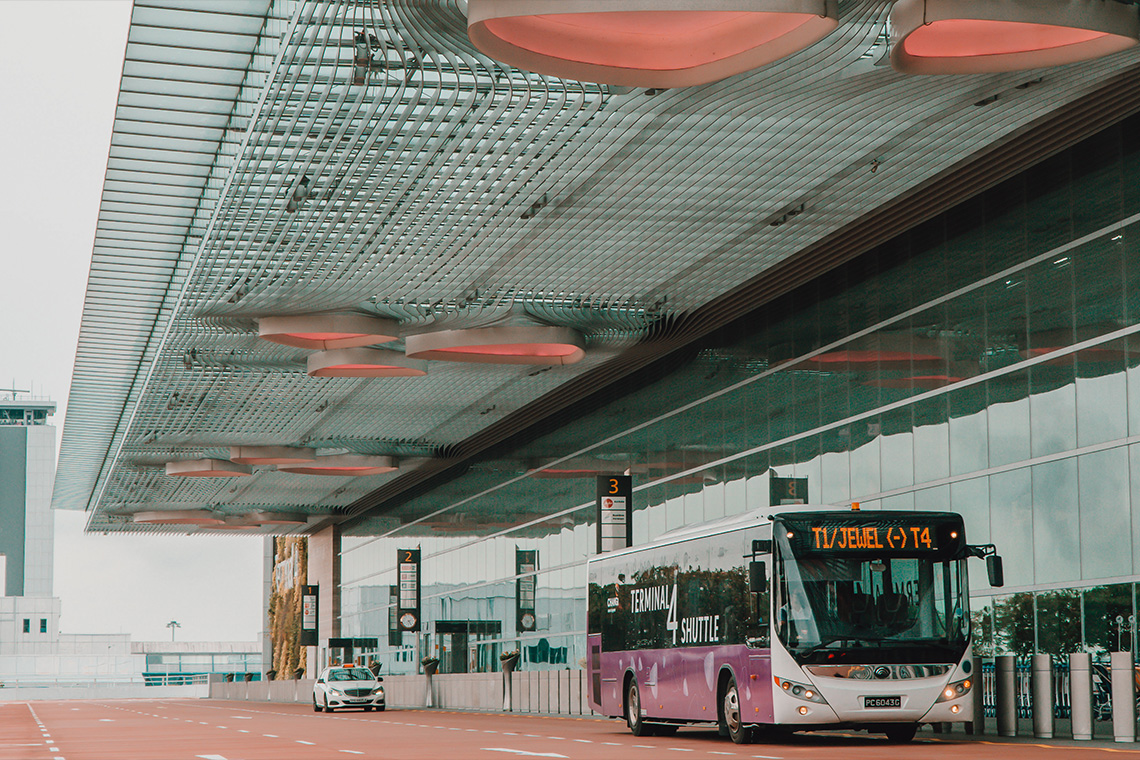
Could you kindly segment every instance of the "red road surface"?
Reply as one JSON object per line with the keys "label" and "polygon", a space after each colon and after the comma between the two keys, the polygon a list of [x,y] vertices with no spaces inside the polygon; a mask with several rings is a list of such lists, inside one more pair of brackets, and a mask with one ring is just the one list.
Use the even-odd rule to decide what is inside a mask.
{"label": "red road surface", "polygon": [[1056,760],[1140,760],[1140,747],[1125,744],[1019,743],[961,739],[939,739],[927,734],[909,745],[891,745],[878,735],[836,733],[793,735],[760,744],[737,746],[707,728],[683,729],[673,737],[634,738],[619,721],[392,709],[382,713],[346,712],[316,715],[309,706],[204,700],[121,701],[0,703],[0,760],[345,760],[352,757],[444,760],[534,758],[657,760],[661,758],[796,760],[810,759],[883,760],[891,758]]}

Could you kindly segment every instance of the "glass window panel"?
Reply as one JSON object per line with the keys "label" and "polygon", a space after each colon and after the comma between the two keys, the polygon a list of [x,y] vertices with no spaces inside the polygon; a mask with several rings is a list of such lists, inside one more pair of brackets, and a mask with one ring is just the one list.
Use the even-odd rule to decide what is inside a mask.
{"label": "glass window panel", "polygon": [[1078,446],[1082,447],[1123,438],[1128,435],[1128,422],[1127,415],[1120,413],[1129,406],[1124,357],[1119,347],[1112,343],[1099,348],[1083,352],[1077,356],[1078,378],[1076,382]]}
{"label": "glass window panel", "polygon": [[1095,652],[1127,651],[1131,641],[1131,633],[1127,628],[1134,615],[1132,592],[1132,584],[1114,584],[1084,589],[1084,634],[1086,647]]}
{"label": "glass window panel", "polygon": [[1034,652],[1036,645],[1036,636],[1034,602],[1033,593],[1023,592],[995,598],[994,625],[994,649],[996,654],[1005,654],[1028,655]]}
{"label": "glass window panel", "polygon": [[950,474],[950,454],[946,399],[942,396],[919,405],[915,412],[916,426],[913,433],[915,482],[919,484],[945,478]]}
{"label": "glass window panel", "polygon": [[1033,457],[1042,456],[1072,449],[1076,442],[1076,394],[1073,382],[1075,368],[1071,356],[1058,359],[1056,363],[1035,366],[1030,371],[1030,387],[1031,449]]}
{"label": "glass window panel", "polygon": [[917,490],[914,494],[914,508],[919,511],[947,511],[951,509],[950,486],[939,486],[937,487]]}
{"label": "glass window panel", "polygon": [[881,440],[881,484],[882,492],[914,485],[914,456],[911,409],[908,407],[882,415],[883,436]]}
{"label": "glass window panel", "polygon": [[826,504],[842,504],[851,501],[850,474],[850,456],[846,450],[827,452],[821,458],[821,481],[820,502]]}
{"label": "glass window panel", "polygon": [[1029,438],[1029,405],[1026,398],[1027,373],[1015,373],[987,381],[987,389],[990,405],[987,410],[988,449],[991,467],[1018,462],[1027,459],[1030,453]]}
{"label": "glass window panel", "polygon": [[852,433],[853,447],[851,453],[851,499],[859,499],[881,492],[881,424],[877,417],[852,423]]}
{"label": "glass window panel", "polygon": [[1079,458],[1081,551],[1083,578],[1092,580],[1122,575],[1132,564],[1132,547],[1129,539],[1132,521],[1129,506],[1129,465],[1127,452],[1123,447],[1084,455]]}
{"label": "glass window panel", "polygon": [[1033,519],[1033,542],[1036,583],[1049,583],[1080,579],[1080,518],[1077,503],[1077,469],[1075,460],[1068,459],[1032,467]]}
{"label": "glass window panel", "polygon": [[[966,540],[972,544],[991,543],[990,532],[989,487],[987,478],[977,478],[969,480],[956,482],[950,485],[950,508],[963,516]],[[979,561],[968,565],[971,590],[987,591],[989,587],[984,567]]]}
{"label": "glass window panel", "polygon": [[1031,476],[1028,468],[993,475],[989,478],[991,514],[991,539],[1004,559],[1005,577],[1006,584],[1010,586],[1028,586],[1033,584],[1033,525]]}
{"label": "glass window panel", "polygon": [[1081,617],[1081,593],[1077,590],[1067,589],[1037,594],[1037,652],[1064,659],[1071,652],[1080,651],[1082,642]]}
{"label": "glass window panel", "polygon": [[985,408],[985,383],[978,383],[950,394],[950,405],[949,430],[951,474],[956,475],[984,470],[988,467],[988,445],[987,414]]}

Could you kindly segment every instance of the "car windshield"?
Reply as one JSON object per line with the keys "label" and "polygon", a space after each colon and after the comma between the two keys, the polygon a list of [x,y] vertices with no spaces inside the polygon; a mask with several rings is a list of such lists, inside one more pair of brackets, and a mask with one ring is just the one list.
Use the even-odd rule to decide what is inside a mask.
{"label": "car windshield", "polygon": [[341,669],[330,671],[327,680],[331,682],[336,681],[369,681],[375,679],[369,670],[362,668],[350,668],[348,669]]}

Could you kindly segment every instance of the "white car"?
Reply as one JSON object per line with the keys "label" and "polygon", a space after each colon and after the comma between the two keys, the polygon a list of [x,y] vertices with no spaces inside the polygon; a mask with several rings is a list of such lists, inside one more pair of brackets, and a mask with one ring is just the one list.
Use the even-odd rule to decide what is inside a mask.
{"label": "white car", "polygon": [[334,709],[346,707],[360,707],[367,711],[375,709],[381,711],[385,710],[385,697],[384,690],[380,683],[382,677],[374,676],[367,668],[347,666],[327,667],[314,684],[313,699],[314,711],[332,712]]}

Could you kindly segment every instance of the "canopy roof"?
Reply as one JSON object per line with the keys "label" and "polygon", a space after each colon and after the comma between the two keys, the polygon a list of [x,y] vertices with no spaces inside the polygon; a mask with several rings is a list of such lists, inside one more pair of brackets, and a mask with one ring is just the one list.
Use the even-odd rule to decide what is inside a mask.
{"label": "canopy roof", "polygon": [[[313,516],[302,530],[366,510],[535,422],[570,393],[601,388],[655,355],[778,292],[792,262],[806,278],[1044,156],[1002,149],[1033,134],[1056,135],[1054,149],[1136,108],[1138,51],[1045,71],[941,77],[905,77],[884,64],[887,0],[841,2],[839,29],[813,46],[774,65],[707,86],[649,92],[546,78],[495,64],[471,47],[461,0],[361,2],[289,0],[135,0],[54,495],[55,507],[89,510],[88,530],[196,532],[204,528],[133,522],[137,511],[205,509],[224,517],[279,511]],[[576,329],[586,337],[586,359],[557,367],[433,362],[423,378],[319,378],[305,374],[309,351],[258,339],[257,318],[318,312],[365,314],[396,320],[402,336],[427,330],[542,324]],[[401,471],[362,477],[323,477],[256,468],[250,478],[172,478],[163,468],[171,460],[229,457],[230,446],[308,446],[323,454],[380,454],[401,458]],[[376,37],[365,59],[354,42],[360,29]]]}

